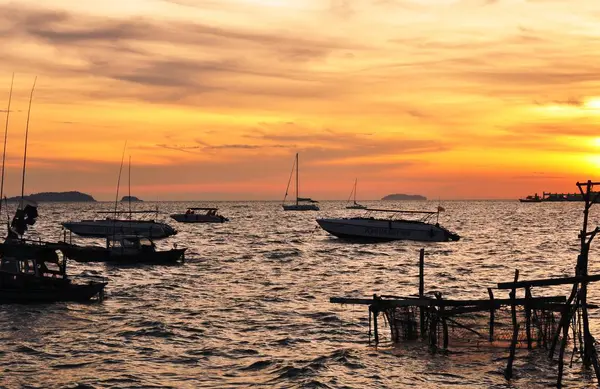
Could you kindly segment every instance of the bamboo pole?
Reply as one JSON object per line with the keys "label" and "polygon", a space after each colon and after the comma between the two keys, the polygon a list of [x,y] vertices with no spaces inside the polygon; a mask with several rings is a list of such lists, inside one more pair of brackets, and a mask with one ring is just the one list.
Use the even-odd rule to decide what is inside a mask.
{"label": "bamboo pole", "polygon": [[[419,298],[422,299],[424,298],[424,265],[425,249],[421,247],[419,258]],[[425,307],[421,306],[420,309],[420,330],[421,338],[425,338],[426,329],[425,326]]]}

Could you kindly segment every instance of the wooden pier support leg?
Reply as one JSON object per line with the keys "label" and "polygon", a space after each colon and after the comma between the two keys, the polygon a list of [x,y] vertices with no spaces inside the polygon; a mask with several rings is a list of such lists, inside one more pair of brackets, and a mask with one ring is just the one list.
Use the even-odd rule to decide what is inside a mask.
{"label": "wooden pier support leg", "polygon": [[[425,248],[420,249],[419,264],[419,297],[420,299],[424,298],[424,266]],[[420,322],[420,335],[422,339],[425,339],[426,334],[425,317],[425,307],[419,307],[420,317],[419,316]]]}
{"label": "wooden pier support leg", "polygon": [[[563,328],[561,346],[559,352],[558,370],[557,387],[560,388],[562,387],[562,380],[564,369],[564,354],[568,339],[568,334],[569,326],[570,318],[569,317],[566,325]],[[570,317],[570,310],[567,315]]]}
{"label": "wooden pier support leg", "polygon": [[[511,379],[513,376],[513,364],[516,352],[516,345],[518,341],[518,337],[519,327],[517,320],[516,311],[516,288],[513,288],[510,293],[511,305],[511,314],[513,330],[513,334],[510,349],[509,357],[505,374],[506,379]],[[515,270],[514,283],[518,282],[519,273],[519,269]]]}
{"label": "wooden pier support leg", "polygon": [[376,346],[379,344],[378,325],[378,316],[379,312],[377,310],[373,310],[373,328],[374,338],[374,342]]}
{"label": "wooden pier support leg", "polygon": [[531,323],[531,307],[530,300],[532,296],[531,295],[531,289],[530,287],[526,287],[525,299],[525,308],[526,322],[526,326],[527,346],[528,350],[532,350],[532,344]]}
{"label": "wooden pier support leg", "polygon": [[516,346],[518,341],[519,325],[517,324],[513,329],[513,333],[511,343],[509,356],[506,368],[504,374],[506,379],[508,380],[512,379],[513,375],[513,364],[516,352]]}
{"label": "wooden pier support leg", "polygon": [[[439,307],[439,317],[441,318],[443,335],[443,349],[446,350],[448,349],[449,338],[447,321],[444,315],[444,307],[443,305]],[[437,292],[436,291],[435,296],[437,300],[442,300],[442,297],[441,293]]]}
{"label": "wooden pier support leg", "polygon": [[490,312],[489,333],[489,341],[492,342],[494,341],[494,330],[495,314],[495,310],[494,297],[493,292],[491,288],[488,288],[488,292],[490,299]]}
{"label": "wooden pier support leg", "polygon": [[578,288],[578,284],[575,284],[571,294],[566,302],[558,325],[553,336],[553,337],[549,352],[549,358],[553,359],[556,348],[557,343],[563,329],[566,325],[567,330],[570,323],[571,317],[571,305],[577,293]]}

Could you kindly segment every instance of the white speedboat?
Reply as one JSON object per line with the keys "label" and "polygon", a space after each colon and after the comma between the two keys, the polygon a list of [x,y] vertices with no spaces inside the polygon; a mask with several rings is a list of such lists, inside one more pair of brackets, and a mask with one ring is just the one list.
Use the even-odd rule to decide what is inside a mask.
{"label": "white speedboat", "polygon": [[[172,214],[171,217],[175,220],[182,223],[222,223],[230,220],[229,219],[217,213],[218,208],[194,207],[196,208],[188,208],[186,212],[181,214]],[[204,213],[196,213],[196,211],[207,211]]]}
{"label": "white speedboat", "polygon": [[425,216],[419,220],[412,220],[404,219],[365,217],[343,218],[332,218],[316,219],[319,226],[331,234],[340,238],[352,240],[377,241],[409,240],[431,242],[438,242],[457,241],[460,239],[459,235],[451,232],[437,223],[431,223],[427,220],[440,212],[381,210],[367,209],[367,211],[391,212],[395,215],[400,214],[420,214]]}
{"label": "white speedboat", "polygon": [[[136,236],[157,239],[162,239],[174,235],[178,232],[168,224],[151,220],[143,220],[121,219],[108,217],[103,219],[72,221],[62,223],[62,226],[66,229],[77,235],[84,237],[105,238],[117,235],[123,235]],[[147,213],[155,211],[134,211],[130,213]]]}
{"label": "white speedboat", "polygon": [[[319,211],[319,207],[317,204],[318,202],[309,198],[303,198],[299,197],[299,178],[298,174],[299,166],[299,162],[298,153],[296,153],[295,161],[292,170],[284,198],[282,206],[284,211]],[[285,202],[287,198],[292,178],[294,171],[294,166],[296,175],[295,186],[296,199],[295,203],[291,204],[286,204]]]}
{"label": "white speedboat", "polygon": [[356,202],[357,180],[357,179],[355,179],[355,183],[349,199],[353,197],[353,204],[346,206],[346,209],[367,209],[367,206],[360,204]]}

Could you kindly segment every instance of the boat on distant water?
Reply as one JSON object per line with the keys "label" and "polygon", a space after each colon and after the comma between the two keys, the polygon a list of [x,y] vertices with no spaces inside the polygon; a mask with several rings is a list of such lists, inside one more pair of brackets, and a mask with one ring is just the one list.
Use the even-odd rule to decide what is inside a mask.
{"label": "boat on distant water", "polygon": [[535,195],[530,195],[524,198],[519,199],[520,202],[525,203],[535,203],[542,202],[543,200],[536,192]]}
{"label": "boat on distant water", "polygon": [[116,236],[107,238],[106,247],[92,246],[79,246],[71,244],[64,244],[62,251],[70,258],[78,262],[104,262],[114,264],[166,264],[183,263],[186,248],[179,248],[175,247],[169,250],[158,251],[154,242],[150,239],[137,236]]}
{"label": "boat on distant water", "polygon": [[[364,217],[342,218],[325,218],[316,220],[320,227],[331,234],[340,238],[351,240],[374,241],[413,240],[413,241],[436,242],[458,241],[461,237],[438,224],[428,221],[435,215],[439,216],[439,212],[444,210],[440,206],[437,211],[412,211],[381,209],[365,209],[369,212],[389,213],[393,215],[388,218]],[[420,219],[393,218],[397,215],[422,215]]]}
{"label": "boat on distant water", "polygon": [[[172,214],[171,217],[178,222],[185,223],[222,223],[230,220],[223,216],[218,214],[218,208],[212,207],[193,207],[191,208],[187,208],[186,212],[181,214]],[[204,213],[196,213],[196,211],[207,211]]]}
{"label": "boat on distant water", "polygon": [[[286,190],[282,206],[284,211],[319,211],[318,201],[313,200],[310,198],[303,198],[299,197],[299,156],[297,152],[290,176]],[[294,204],[286,204],[285,202],[287,198],[293,174],[294,174],[294,166],[296,178],[295,183],[295,188],[296,200]]]}
{"label": "boat on distant water", "polygon": [[[114,214],[114,217],[108,217],[104,219],[97,219],[65,222],[61,225],[66,229],[77,235],[84,237],[105,238],[120,235],[136,236],[157,239],[162,239],[177,234],[176,230],[168,224],[151,220],[134,220],[130,218],[118,218],[123,212],[101,211],[97,213],[107,213]],[[129,214],[157,214],[157,211],[147,210],[130,211]]]}
{"label": "boat on distant water", "polygon": [[367,209],[367,206],[363,205],[360,204],[356,202],[357,184],[357,179],[355,179],[355,183],[353,189],[351,193],[348,201],[350,201],[350,198],[353,198],[353,204],[349,205],[346,206],[346,209]]}

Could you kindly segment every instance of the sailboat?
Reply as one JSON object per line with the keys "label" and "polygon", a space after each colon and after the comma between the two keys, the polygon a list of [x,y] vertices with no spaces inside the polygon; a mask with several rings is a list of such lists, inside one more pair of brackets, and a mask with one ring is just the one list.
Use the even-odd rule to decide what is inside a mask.
{"label": "sailboat", "polygon": [[[118,236],[134,236],[155,239],[162,239],[177,234],[176,230],[166,223],[160,222],[153,220],[133,219],[132,214],[154,214],[158,217],[158,208],[155,210],[131,210],[131,194],[129,191],[129,212],[124,212],[118,211],[118,198],[121,174],[123,166],[124,153],[123,155],[117,187],[117,192],[114,211],[99,211],[96,213],[105,214],[111,214],[115,217],[107,217],[103,219],[72,221],[62,223],[63,227],[75,234],[83,237],[106,238]],[[118,217],[122,214],[128,214],[128,217]]]}
{"label": "sailboat", "polygon": [[[350,195],[351,198],[353,195],[353,204],[351,205],[346,206],[346,209],[366,209],[367,207],[356,202],[357,181],[357,180],[358,179],[355,179],[355,183],[352,191]],[[349,199],[348,202],[350,199],[349,197]]]}
{"label": "sailboat", "polygon": [[[299,197],[299,177],[298,173],[299,169],[299,156],[297,152],[292,170],[286,191],[282,206],[284,211],[318,211],[319,209],[318,205],[315,204],[318,202],[309,198],[303,198]],[[295,166],[296,177],[295,186],[296,199],[295,204],[285,204],[289,191],[289,189],[294,171]]]}

